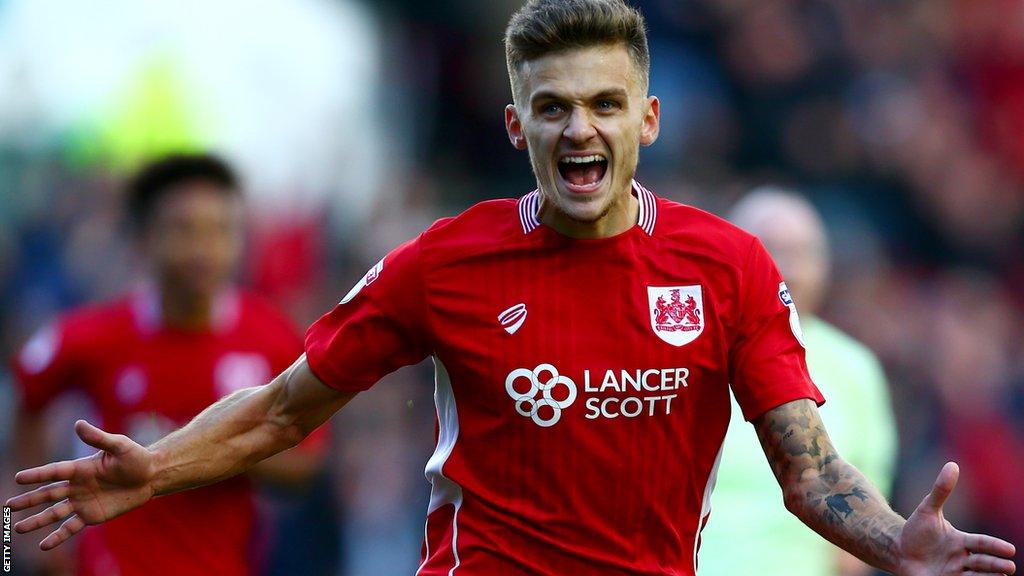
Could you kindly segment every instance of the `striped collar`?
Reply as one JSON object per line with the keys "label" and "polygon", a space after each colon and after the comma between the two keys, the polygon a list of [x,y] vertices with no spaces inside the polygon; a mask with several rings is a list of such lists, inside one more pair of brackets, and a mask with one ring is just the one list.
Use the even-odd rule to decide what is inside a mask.
{"label": "striped collar", "polygon": [[[639,211],[638,224],[648,235],[652,235],[657,221],[657,200],[654,194],[648,190],[635,180],[632,180],[632,191],[639,201]],[[539,197],[539,190],[535,190],[519,199],[518,204],[518,212],[520,221],[524,234],[529,234],[541,224],[538,217]]]}

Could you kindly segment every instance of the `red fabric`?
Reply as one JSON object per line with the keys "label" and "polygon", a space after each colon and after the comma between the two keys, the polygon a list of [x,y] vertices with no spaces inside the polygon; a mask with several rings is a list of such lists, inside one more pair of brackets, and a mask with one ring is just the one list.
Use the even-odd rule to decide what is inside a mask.
{"label": "red fabric", "polygon": [[[242,387],[264,384],[292,363],[301,352],[301,341],[291,323],[260,299],[246,295],[229,295],[222,304],[216,328],[192,334],[160,325],[151,293],[140,293],[110,304],[78,310],[42,331],[15,358],[14,367],[25,409],[38,410],[67,388],[80,388],[93,400],[105,430],[126,435],[146,445],[185,423],[220,397]],[[79,545],[79,574],[125,575],[198,574],[238,575],[251,574],[248,552],[255,518],[250,483],[242,476],[215,485],[158,498],[141,508],[102,525],[86,529]]]}
{"label": "red fabric", "polygon": [[1020,520],[1024,515],[1024,498],[1020,494],[1020,478],[1024,477],[1024,439],[1004,414],[996,410],[985,412],[971,413],[948,411],[944,422],[948,431],[947,440],[955,454],[964,474],[969,474],[969,480],[965,482],[974,510],[985,510],[985,518],[991,525],[984,527],[1000,537],[1015,543],[1024,542],[1024,526]]}
{"label": "red fabric", "polygon": [[[755,238],[700,210],[651,197],[658,210],[652,236],[639,225],[610,239],[571,240],[542,225],[526,233],[517,201],[484,201],[457,218],[444,220],[384,258],[340,304],[310,327],[306,336],[307,358],[315,374],[339,390],[363,390],[397,367],[434,355],[437,366],[438,448],[426,469],[433,485],[420,575],[447,575],[456,562],[461,574],[694,574],[696,536],[706,512],[705,493],[730,418],[729,379],[750,416],[797,398],[824,401],[808,376],[802,348],[790,328],[790,310],[780,296],[781,277]],[[680,293],[672,322],[670,291],[658,310],[648,288],[697,287]],[[697,336],[679,347],[665,341],[655,332],[654,319],[660,316],[673,333]],[[534,368],[547,393],[535,388],[532,401],[550,399],[535,415],[521,395],[531,389]],[[526,319],[510,334],[516,315],[501,315],[518,304],[525,305]]]}
{"label": "red fabric", "polygon": [[960,62],[959,76],[965,81],[977,107],[976,124],[983,142],[1000,156],[1002,160],[1015,170],[1018,178],[1024,178],[1024,140],[1020,136],[1024,131],[1024,72],[1024,19],[1019,17],[1020,5],[1017,0],[961,0],[952,6],[953,37]]}

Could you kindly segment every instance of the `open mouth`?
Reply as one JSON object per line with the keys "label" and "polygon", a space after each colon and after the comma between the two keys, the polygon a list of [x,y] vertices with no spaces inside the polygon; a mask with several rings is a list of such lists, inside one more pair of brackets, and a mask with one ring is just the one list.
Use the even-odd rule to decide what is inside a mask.
{"label": "open mouth", "polygon": [[571,192],[583,193],[594,191],[603,180],[607,171],[608,163],[607,159],[601,153],[584,156],[562,156],[558,163],[558,172]]}

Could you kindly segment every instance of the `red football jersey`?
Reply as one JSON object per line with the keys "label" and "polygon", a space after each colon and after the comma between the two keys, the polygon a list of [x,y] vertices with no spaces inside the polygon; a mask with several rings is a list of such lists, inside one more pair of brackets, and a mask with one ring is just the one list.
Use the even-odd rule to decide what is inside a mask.
{"label": "red football jersey", "polygon": [[[36,411],[66,389],[78,388],[92,399],[105,431],[125,434],[145,446],[184,424],[221,397],[240,388],[264,384],[290,365],[302,351],[301,340],[292,324],[265,302],[247,294],[229,293],[218,300],[213,328],[202,332],[183,331],[161,324],[157,294],[147,289],[112,303],[73,312],[40,332],[27,343],[14,361],[16,379],[20,384],[23,409]],[[141,508],[81,533],[79,545],[79,574],[110,576],[181,574],[251,575],[250,548],[253,544],[255,512],[249,480],[241,476],[211,486],[154,499]]]}
{"label": "red football jersey", "polygon": [[394,369],[432,355],[436,368],[437,446],[425,469],[432,486],[420,575],[588,574],[693,575],[696,570],[700,531],[707,519],[718,458],[730,415],[730,384],[748,419],[796,398],[824,401],[807,373],[795,307],[772,260],[755,237],[705,212],[659,198],[634,183],[640,206],[639,223],[621,234],[604,239],[571,239],[537,221],[538,192],[519,199],[482,202],[456,218],[442,220],[377,263],[334,309],[308,329],[305,348],[311,369],[330,386],[347,391],[363,390]]}

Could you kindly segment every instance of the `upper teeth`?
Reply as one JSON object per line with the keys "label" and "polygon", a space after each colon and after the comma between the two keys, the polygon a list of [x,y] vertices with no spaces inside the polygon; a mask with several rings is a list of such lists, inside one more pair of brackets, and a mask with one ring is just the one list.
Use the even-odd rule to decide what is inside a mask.
{"label": "upper teeth", "polygon": [[560,162],[565,163],[585,163],[603,161],[605,160],[604,156],[597,154],[587,156],[565,156],[560,159]]}

